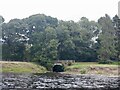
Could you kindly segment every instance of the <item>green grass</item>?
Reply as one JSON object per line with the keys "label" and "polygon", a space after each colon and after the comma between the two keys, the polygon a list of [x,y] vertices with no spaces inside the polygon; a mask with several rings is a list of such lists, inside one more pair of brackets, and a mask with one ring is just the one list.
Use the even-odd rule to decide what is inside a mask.
{"label": "green grass", "polygon": [[67,67],[68,68],[85,68],[90,66],[94,66],[107,67],[117,67],[117,65],[115,64],[99,64],[96,62],[77,62],[72,65]]}
{"label": "green grass", "polygon": [[14,62],[10,61],[12,62],[8,61],[9,62],[5,61],[0,61],[0,62],[2,65],[2,72],[6,73],[10,72],[15,73],[45,73],[47,71],[46,68],[43,67],[34,63],[28,62]]}
{"label": "green grass", "polygon": [[71,73],[76,74],[97,74],[112,75],[118,75],[118,65],[114,64],[99,64],[96,62],[77,62],[75,63],[70,66],[66,66],[65,70],[67,74],[68,73],[73,74]]}
{"label": "green grass", "polygon": [[118,61],[116,62],[111,63],[114,65],[120,65],[120,61]]}
{"label": "green grass", "polygon": [[[74,63],[70,66],[66,66],[65,69],[65,73],[68,74],[97,74],[112,75],[118,75],[118,65],[114,64],[99,64],[96,62],[78,62]],[[49,71],[45,70],[47,69],[37,64],[29,62],[21,62],[5,61],[0,61],[0,62],[2,66],[2,70],[0,70],[0,72],[9,73],[7,72],[18,73],[45,73]]]}

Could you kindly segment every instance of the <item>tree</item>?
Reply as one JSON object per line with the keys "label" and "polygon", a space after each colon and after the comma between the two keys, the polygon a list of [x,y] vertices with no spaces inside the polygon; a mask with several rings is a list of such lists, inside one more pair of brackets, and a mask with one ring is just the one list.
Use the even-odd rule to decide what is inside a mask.
{"label": "tree", "polygon": [[97,22],[93,21],[88,21],[90,20],[85,17],[82,17],[78,23],[80,27],[80,36],[81,42],[79,39],[77,46],[75,47],[79,47],[76,49],[79,50],[78,52],[80,56],[79,57],[80,60],[85,61],[96,61],[97,57],[97,52],[96,54],[97,50],[98,44],[97,40],[99,35],[101,31],[101,27]]}
{"label": "tree", "polygon": [[8,23],[4,23],[2,26],[2,38],[4,41],[3,46],[2,44],[3,48],[2,47],[3,51],[2,49],[3,55],[3,59],[16,60],[22,60],[23,62],[24,58],[24,54],[23,53],[25,49],[25,45],[28,41],[29,39],[26,33],[26,32],[28,28],[28,27],[22,20],[18,19],[12,19],[14,20],[10,20]]}
{"label": "tree", "polygon": [[34,61],[36,61],[49,69],[49,67],[53,64],[51,63],[55,60],[57,60],[58,53],[57,49],[58,45],[57,35],[55,29],[51,27],[47,27],[44,32],[42,31],[38,33],[35,32],[33,35],[34,38],[32,38],[34,42],[32,47],[31,48],[31,54],[33,58]]}
{"label": "tree", "polygon": [[0,24],[4,22],[5,20],[0,14]]}
{"label": "tree", "polygon": [[116,14],[113,18],[113,25],[116,31],[117,41],[116,46],[116,50],[118,51],[117,54],[117,58],[119,62],[120,58],[120,20],[118,16]]}
{"label": "tree", "polygon": [[3,40],[2,39],[2,27],[4,20],[4,19],[0,14],[0,59],[2,59],[2,44]]}
{"label": "tree", "polygon": [[112,60],[116,60],[116,58],[120,57],[118,51],[119,53],[119,35],[119,20],[117,16],[112,21],[108,15],[99,19],[98,22],[92,21],[85,17],[82,17],[79,22],[69,21],[61,21],[63,20],[58,21],[57,18],[54,18],[50,16],[47,16],[43,14],[36,14],[23,19],[13,19],[8,22],[9,23],[4,23],[4,18],[1,17],[2,25],[1,23],[2,29],[2,35],[3,55],[3,59],[8,60],[36,61],[43,65],[44,66],[51,66],[53,60],[67,60],[86,61],[96,61],[97,59],[97,54],[98,56],[100,61],[103,60],[103,61]]}
{"label": "tree", "polygon": [[59,42],[58,51],[59,58],[60,60],[64,60],[75,59],[75,55],[73,55],[74,49],[75,46],[73,42],[73,38],[72,34],[73,30],[74,30],[76,29],[71,26],[73,26],[70,20],[70,22],[59,21],[59,24],[57,28],[56,27],[57,34],[57,38]]}
{"label": "tree", "polygon": [[116,40],[115,42],[116,37],[115,33],[115,29],[114,29],[112,21],[108,15],[104,16],[106,17],[101,17],[98,21],[98,22],[101,26],[102,28],[102,32],[99,37],[100,43],[100,47],[98,51],[98,54],[99,62],[104,63],[106,63],[111,60],[115,60],[116,54],[117,52],[115,48]]}

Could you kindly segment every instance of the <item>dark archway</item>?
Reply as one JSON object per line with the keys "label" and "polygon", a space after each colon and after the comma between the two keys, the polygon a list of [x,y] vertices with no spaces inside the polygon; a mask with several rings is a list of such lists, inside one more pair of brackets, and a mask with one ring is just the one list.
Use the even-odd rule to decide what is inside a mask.
{"label": "dark archway", "polygon": [[64,65],[60,64],[55,64],[52,69],[54,73],[55,72],[64,72]]}

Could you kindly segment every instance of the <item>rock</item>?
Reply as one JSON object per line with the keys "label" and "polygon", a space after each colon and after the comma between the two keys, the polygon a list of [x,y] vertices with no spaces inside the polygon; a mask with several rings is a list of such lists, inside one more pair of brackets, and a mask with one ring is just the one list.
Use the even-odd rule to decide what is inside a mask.
{"label": "rock", "polygon": [[[68,75],[62,74],[64,75],[59,75],[59,74],[54,76],[40,75],[32,75],[28,74],[30,75],[25,74],[27,75],[22,74],[18,75],[20,74],[8,74],[10,75],[5,74],[2,76],[4,76],[2,80],[2,84],[1,84],[4,90],[5,87],[7,89],[14,88],[12,89],[23,88],[35,89],[40,88],[38,89],[43,88],[71,88],[71,90],[76,90],[78,89],[74,89],[72,88],[77,88],[84,90],[97,90],[95,89],[102,90],[115,90],[119,89],[119,84],[118,86],[119,82],[118,77],[111,77],[96,75]],[[61,89],[56,89],[59,90]]]}

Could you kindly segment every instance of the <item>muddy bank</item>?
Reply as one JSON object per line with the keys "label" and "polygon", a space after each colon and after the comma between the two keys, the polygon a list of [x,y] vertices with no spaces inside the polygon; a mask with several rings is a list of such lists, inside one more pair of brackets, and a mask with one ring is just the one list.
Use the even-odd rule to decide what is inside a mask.
{"label": "muddy bank", "polygon": [[20,89],[24,90],[25,88],[34,90],[35,89],[43,89],[44,87],[44,90],[97,90],[95,89],[100,90],[120,90],[119,85],[120,79],[119,81],[118,77],[111,77],[96,75],[71,75],[56,73],[37,74],[19,74],[5,73],[3,74],[2,75],[2,83],[0,85],[2,86],[2,90],[7,90],[11,89],[13,90]]}

